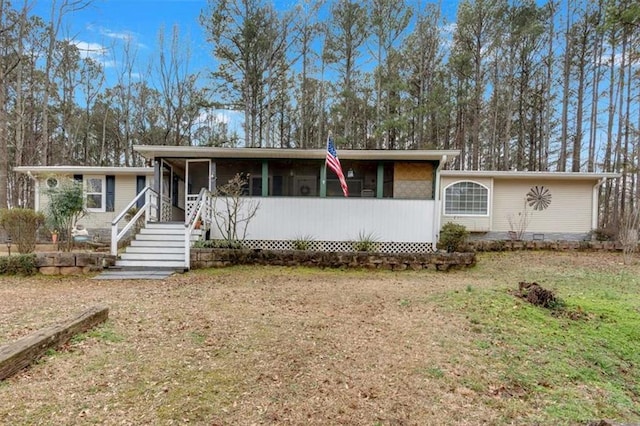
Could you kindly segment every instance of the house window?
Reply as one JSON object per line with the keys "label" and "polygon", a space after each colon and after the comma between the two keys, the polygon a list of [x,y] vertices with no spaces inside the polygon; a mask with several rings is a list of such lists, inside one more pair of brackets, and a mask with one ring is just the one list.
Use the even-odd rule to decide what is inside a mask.
{"label": "house window", "polygon": [[449,186],[445,190],[445,215],[477,215],[484,216],[488,215],[488,189],[484,186],[478,183],[464,181],[466,182],[458,182]]}
{"label": "house window", "polygon": [[103,176],[85,176],[85,204],[88,211],[104,212],[106,204],[105,179]]}

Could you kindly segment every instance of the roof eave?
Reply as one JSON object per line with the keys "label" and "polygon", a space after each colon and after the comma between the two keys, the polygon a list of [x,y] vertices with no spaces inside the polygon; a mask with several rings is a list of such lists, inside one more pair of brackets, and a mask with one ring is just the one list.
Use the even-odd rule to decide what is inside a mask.
{"label": "roof eave", "polygon": [[553,179],[574,180],[594,180],[618,178],[622,174],[606,172],[601,173],[591,172],[550,172],[528,171],[469,171],[443,170],[441,173],[443,177],[485,177],[497,179],[540,179],[549,180]]}
{"label": "roof eave", "polygon": [[[167,146],[135,145],[134,149],[146,158],[150,159],[157,158],[225,158],[248,159],[301,159],[324,160],[327,150],[319,149],[289,149],[267,148],[227,148],[205,147],[179,147]],[[405,160],[409,161],[430,160],[441,160],[443,156],[454,157],[459,155],[459,150],[339,150],[338,154],[340,159],[363,160]]]}
{"label": "roof eave", "polygon": [[17,166],[12,169],[16,172],[25,174],[42,175],[67,174],[95,174],[102,175],[106,174],[123,175],[152,175],[155,170],[151,167],[125,167],[103,166]]}

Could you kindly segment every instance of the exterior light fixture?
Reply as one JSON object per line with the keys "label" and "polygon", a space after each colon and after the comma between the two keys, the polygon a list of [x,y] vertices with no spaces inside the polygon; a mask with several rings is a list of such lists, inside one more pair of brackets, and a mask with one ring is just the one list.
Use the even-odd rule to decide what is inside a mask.
{"label": "exterior light fixture", "polygon": [[12,241],[11,237],[7,236],[6,240],[6,244],[9,257],[10,255],[11,257],[11,249]]}
{"label": "exterior light fixture", "polygon": [[347,172],[347,177],[349,178],[353,178],[354,176],[354,172],[352,168],[349,168]]}

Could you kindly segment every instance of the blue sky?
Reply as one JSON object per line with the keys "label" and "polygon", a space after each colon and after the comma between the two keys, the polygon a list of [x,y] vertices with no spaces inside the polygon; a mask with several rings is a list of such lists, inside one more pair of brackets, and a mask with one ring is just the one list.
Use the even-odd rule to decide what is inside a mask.
{"label": "blue sky", "polygon": [[[81,50],[81,54],[91,57],[104,66],[106,81],[103,87],[112,87],[118,83],[118,74],[123,72],[125,59],[122,47],[128,42],[135,59],[132,80],[143,79],[152,87],[156,86],[153,68],[158,66],[157,59],[159,51],[158,36],[160,29],[164,27],[165,39],[165,47],[169,46],[173,26],[177,25],[179,29],[180,39],[185,45],[184,54],[190,48],[188,73],[200,73],[199,85],[204,86],[208,84],[207,75],[217,66],[212,55],[212,47],[206,40],[206,33],[198,21],[202,11],[208,9],[208,0],[92,0],[91,4],[80,10],[69,12],[65,15],[62,28],[58,37],[72,40]],[[52,5],[59,6],[63,0],[30,0],[32,7],[31,13],[49,21],[51,17]],[[232,130],[240,131],[240,113],[226,110],[216,110],[217,120],[230,123]],[[458,1],[441,0],[442,10],[447,22],[452,22],[455,18]],[[275,0],[274,5],[279,10],[285,11],[294,9],[299,0]],[[429,0],[407,0],[409,4],[420,7],[435,1]],[[320,12],[320,16],[326,16],[329,12],[332,1],[328,0]]]}
{"label": "blue sky", "polygon": [[[212,47],[206,41],[206,34],[199,22],[199,16],[208,6],[206,0],[94,0],[89,6],[81,10],[68,13],[59,37],[72,39],[85,53],[104,64],[107,75],[107,86],[112,85],[109,68],[118,69],[118,58],[113,52],[118,52],[124,41],[128,40],[135,52],[137,61],[142,69],[158,52],[158,35],[160,28],[164,27],[167,43],[170,39],[171,30],[174,25],[178,25],[181,40],[188,42],[191,49],[190,72],[215,68],[215,63],[211,53]],[[33,0],[33,13],[48,21],[51,13],[52,0]],[[454,21],[458,1],[443,0],[442,8],[449,22]],[[273,3],[280,10],[292,10],[298,2],[294,0],[280,0]],[[434,2],[425,0],[409,0],[410,4],[421,5]],[[328,1],[321,14],[326,14],[331,3]],[[62,0],[55,0],[58,5]],[[145,72],[140,68],[139,73]]]}
{"label": "blue sky", "polygon": [[[145,67],[149,59],[158,53],[158,36],[160,29],[164,27],[166,41],[170,40],[172,27],[178,24],[181,39],[188,41],[192,49],[191,69],[195,71],[212,63],[211,48],[206,42],[205,34],[198,20],[202,9],[207,7],[206,0],[95,0],[84,9],[68,13],[65,17],[63,26],[60,30],[59,38],[71,39],[85,54],[103,63],[109,79],[109,68],[117,68],[118,57],[114,58],[114,51],[121,55],[121,46],[128,40],[141,67]],[[48,21],[51,15],[52,0],[34,0],[32,13]]]}

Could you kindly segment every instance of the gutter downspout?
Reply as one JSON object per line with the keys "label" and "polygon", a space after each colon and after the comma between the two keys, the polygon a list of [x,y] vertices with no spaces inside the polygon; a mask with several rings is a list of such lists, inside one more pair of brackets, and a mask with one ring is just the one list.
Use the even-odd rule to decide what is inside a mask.
{"label": "gutter downspout", "polygon": [[594,230],[598,228],[599,204],[598,195],[599,189],[605,182],[607,178],[602,178],[594,185],[592,195],[592,212],[591,229]]}
{"label": "gutter downspout", "polygon": [[434,200],[435,202],[433,216],[434,214],[433,223],[433,241],[434,245],[438,243],[439,237],[439,233],[441,221],[441,215],[440,192],[441,191],[440,184],[440,173],[443,167],[447,161],[447,155],[443,155],[436,170],[435,177],[435,191]]}

